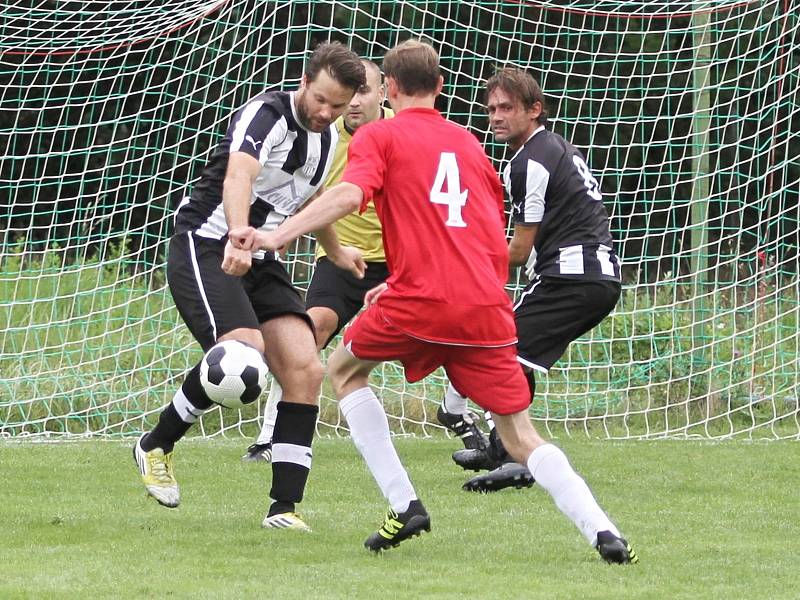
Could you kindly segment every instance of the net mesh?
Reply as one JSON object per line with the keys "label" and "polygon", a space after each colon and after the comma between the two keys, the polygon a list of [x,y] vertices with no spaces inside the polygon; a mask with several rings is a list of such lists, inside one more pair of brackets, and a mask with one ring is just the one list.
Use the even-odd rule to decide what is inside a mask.
{"label": "net mesh", "polygon": [[[550,127],[582,149],[601,184],[623,266],[624,294],[614,314],[571,347],[547,377],[539,377],[532,414],[549,433],[617,438],[674,436],[800,438],[798,374],[798,265],[800,185],[800,12],[792,0],[741,2],[714,0],[690,2],[574,0],[566,2],[325,1],[305,2],[112,0],[103,2],[6,2],[0,14],[0,435],[127,435],[148,429],[200,353],[178,316],[164,282],[165,243],[172,231],[172,212],[224,131],[231,113],[261,90],[296,87],[310,49],[320,41],[337,38],[378,63],[388,47],[411,36],[427,39],[440,51],[446,86],[437,107],[476,134],[500,168],[506,150],[492,141],[482,103],[482,84],[497,65],[528,67],[541,83],[550,106]],[[385,364],[373,377],[396,433],[428,434],[438,428],[434,414],[445,387],[442,372],[411,386],[395,364]],[[257,429],[260,404],[238,411],[213,411],[194,430],[201,435],[252,435]],[[305,289],[313,268],[313,241],[305,239],[293,250],[289,267],[296,285]],[[321,401],[320,433],[345,432],[327,383]],[[525,282],[514,278],[508,288],[517,292]]]}

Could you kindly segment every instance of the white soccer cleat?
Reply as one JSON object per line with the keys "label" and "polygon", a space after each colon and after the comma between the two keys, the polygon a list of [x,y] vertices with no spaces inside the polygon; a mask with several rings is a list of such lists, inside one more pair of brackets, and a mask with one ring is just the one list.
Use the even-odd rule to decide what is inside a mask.
{"label": "white soccer cleat", "polygon": [[262,527],[270,529],[289,529],[308,532],[312,531],[310,527],[306,524],[298,514],[293,512],[287,512],[265,517],[262,523]]}
{"label": "white soccer cleat", "polygon": [[172,461],[172,452],[166,454],[159,447],[147,452],[142,449],[140,443],[143,436],[136,443],[133,451],[134,457],[139,468],[147,493],[162,505],[171,508],[177,507],[180,502],[179,488],[173,472]]}

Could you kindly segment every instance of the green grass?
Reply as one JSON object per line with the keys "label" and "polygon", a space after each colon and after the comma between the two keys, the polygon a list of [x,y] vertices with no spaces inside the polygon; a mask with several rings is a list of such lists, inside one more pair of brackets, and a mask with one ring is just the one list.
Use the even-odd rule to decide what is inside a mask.
{"label": "green grass", "polygon": [[145,498],[130,452],[130,442],[104,441],[52,443],[0,442],[4,484],[0,488],[3,539],[0,548],[0,598],[114,597],[119,598],[382,598],[796,598],[800,527],[797,509],[797,483],[800,478],[800,444],[728,442],[716,444],[684,441],[616,442],[568,439],[559,442],[638,551],[642,562],[632,568],[605,565],[539,487],[484,496],[468,494],[459,489],[466,476],[448,460],[455,440],[399,439],[396,444],[432,517],[432,531],[376,558],[362,548],[363,539],[379,524],[386,507],[351,441],[326,439],[316,441],[314,465],[302,511],[314,534],[262,530],[259,525],[268,503],[269,468],[239,462],[246,440],[184,441],[175,454],[183,495],[182,507],[170,511]]}

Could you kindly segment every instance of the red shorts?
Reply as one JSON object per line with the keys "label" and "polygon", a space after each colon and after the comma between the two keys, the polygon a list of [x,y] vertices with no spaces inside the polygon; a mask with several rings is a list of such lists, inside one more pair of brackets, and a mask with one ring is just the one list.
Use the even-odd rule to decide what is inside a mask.
{"label": "red shorts", "polygon": [[344,332],[344,343],[349,351],[358,359],[378,362],[396,360],[404,365],[406,379],[410,382],[419,381],[442,365],[453,385],[462,395],[467,396],[484,409],[500,415],[516,413],[527,409],[531,401],[531,392],[521,366],[517,359],[515,345],[498,347],[461,346],[429,342],[412,337],[399,330],[387,320],[378,305],[373,305],[353,322]]}

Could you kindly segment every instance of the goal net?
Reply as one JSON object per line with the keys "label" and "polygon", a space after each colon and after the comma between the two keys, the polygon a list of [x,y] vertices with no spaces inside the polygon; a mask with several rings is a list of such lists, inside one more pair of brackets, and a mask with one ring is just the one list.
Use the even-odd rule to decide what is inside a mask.
{"label": "goal net", "polygon": [[[665,2],[658,0],[476,1],[389,1],[121,0],[58,2],[15,0],[0,7],[0,436],[129,435],[149,429],[200,352],[178,316],[164,282],[165,244],[172,230],[172,214],[238,107],[262,89],[296,88],[308,51],[321,41],[336,38],[377,63],[389,46],[410,37],[424,37],[440,51],[446,81],[439,109],[477,134],[500,169],[506,150],[492,141],[482,103],[482,84],[496,66],[526,66],[540,81],[550,105],[551,127],[583,150],[601,185],[623,267],[624,294],[612,316],[571,346],[550,374],[539,377],[531,414],[549,434],[619,438],[680,436],[770,438],[800,438],[798,247],[800,191],[800,14],[791,0]],[[442,372],[409,386],[397,365],[385,364],[372,378],[396,432],[424,435],[438,430],[435,413],[446,383]],[[193,432],[204,435],[252,435],[258,430],[260,402],[240,411],[212,411]],[[298,287],[305,288],[313,269],[313,240],[300,240],[288,265]],[[346,432],[326,383],[321,401],[320,434]],[[512,294],[526,282],[514,277],[508,287]]]}

